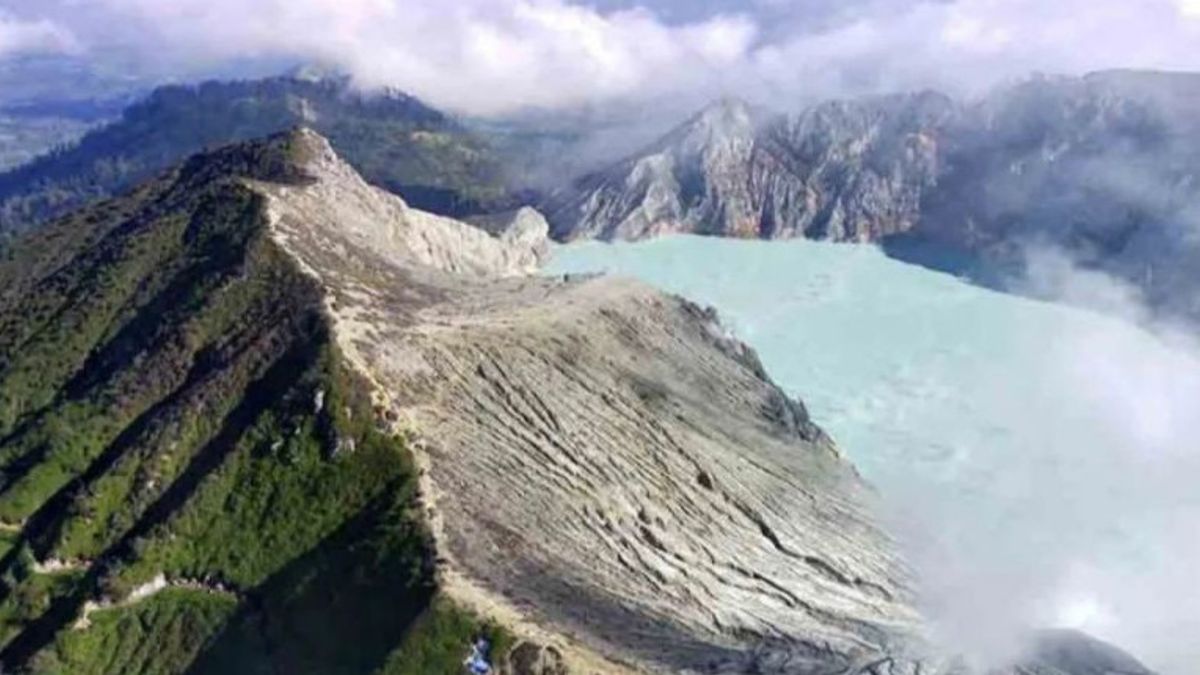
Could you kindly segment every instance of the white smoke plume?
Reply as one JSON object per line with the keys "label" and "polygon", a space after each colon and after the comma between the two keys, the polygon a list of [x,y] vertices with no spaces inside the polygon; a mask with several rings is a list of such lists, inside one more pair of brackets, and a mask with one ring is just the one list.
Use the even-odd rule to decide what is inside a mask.
{"label": "white smoke plume", "polygon": [[903,515],[896,521],[922,579],[926,606],[942,639],[983,665],[997,665],[1018,655],[1025,630],[1043,627],[1073,627],[1121,645],[1167,675],[1189,675],[1200,657],[1190,636],[1200,634],[1200,497],[1195,484],[1200,468],[1195,439],[1200,438],[1200,347],[1194,329],[1166,321],[1145,305],[1137,289],[1105,273],[1082,267],[1055,247],[1030,247],[1023,292],[1097,312],[1094,319],[1041,327],[1046,340],[1040,357],[1012,372],[997,370],[961,395],[983,397],[974,403],[1014,417],[995,433],[1017,436],[1003,445],[1018,449],[1017,456],[974,455],[949,482],[936,477],[902,488],[887,498]]}

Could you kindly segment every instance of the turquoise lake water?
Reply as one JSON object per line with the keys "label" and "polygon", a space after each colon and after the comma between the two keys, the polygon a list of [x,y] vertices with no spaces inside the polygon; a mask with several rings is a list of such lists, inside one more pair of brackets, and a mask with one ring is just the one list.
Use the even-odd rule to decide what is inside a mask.
{"label": "turquoise lake water", "polygon": [[950,275],[892,260],[875,247],[805,241],[760,242],[672,236],[641,243],[583,243],[557,248],[547,273],[604,272],[632,276],[717,309],[726,325],[758,351],[772,378],[799,399],[882,494],[887,518],[924,579],[926,604],[949,639],[976,644],[981,653],[1002,648],[1007,636],[1023,625],[1068,625],[1110,638],[1168,673],[1189,673],[1200,657],[1188,636],[1200,634],[1200,389],[1200,351],[1115,317],[983,289]]}

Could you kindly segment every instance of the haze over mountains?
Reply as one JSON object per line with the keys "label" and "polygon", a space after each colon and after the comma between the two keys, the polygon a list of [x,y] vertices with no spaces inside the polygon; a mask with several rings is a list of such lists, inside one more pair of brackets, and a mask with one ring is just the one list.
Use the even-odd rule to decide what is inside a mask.
{"label": "haze over mountains", "polygon": [[768,238],[807,237],[837,241],[881,241],[903,256],[911,242],[934,243],[941,257],[964,256],[1019,269],[1030,249],[1058,251],[1081,266],[1108,272],[1142,290],[1152,306],[1189,317],[1200,309],[1193,285],[1198,254],[1193,233],[1200,224],[1198,197],[1200,75],[1114,71],[1081,77],[1038,77],[969,103],[931,92],[824,102],[786,115],[724,98],[627,159],[583,173],[590,133],[585,120],[542,131],[529,119],[517,125],[475,125],[458,121],[401,94],[359,95],[338,81],[287,78],[162,89],[128,110],[119,121],[91,133],[75,145],[0,176],[0,230],[15,230],[127,187],[208,146],[246,139],[305,123],[321,129],[367,179],[424,208],[452,216],[499,211],[530,203],[546,212],[555,238],[638,238],[669,232]]}
{"label": "haze over mountains", "polygon": [[670,232],[765,238],[807,237],[837,241],[926,242],[998,263],[1022,263],[1027,247],[1052,247],[1086,266],[1109,272],[1142,288],[1153,305],[1191,316],[1200,308],[1192,280],[1199,259],[1194,236],[1200,226],[1200,144],[1196,120],[1200,110],[1200,75],[1108,71],[1080,78],[1039,78],[996,92],[976,103],[960,103],[934,92],[824,103],[792,115],[756,117],[747,105],[728,100],[717,103],[652,146],[619,164],[583,177],[551,199],[546,210],[558,238],[634,239]]}

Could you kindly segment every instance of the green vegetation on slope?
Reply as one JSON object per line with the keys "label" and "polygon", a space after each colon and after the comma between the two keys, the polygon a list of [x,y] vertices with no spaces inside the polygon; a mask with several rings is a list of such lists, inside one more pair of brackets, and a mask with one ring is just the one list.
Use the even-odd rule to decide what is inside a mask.
{"label": "green vegetation on slope", "polygon": [[237,601],[231,598],[183,589],[169,589],[128,608],[98,613],[87,630],[67,631],[60,634],[53,649],[39,655],[35,670],[46,673],[70,673],[74,675],[109,675],[115,673],[142,673],[146,675],[168,675],[185,671],[204,645],[236,611]]}
{"label": "green vegetation on slope", "polygon": [[447,601],[439,599],[434,601],[432,607],[417,619],[405,640],[388,658],[384,666],[377,671],[376,675],[457,675],[461,674],[462,641],[463,635],[481,635],[489,640],[492,654],[509,654],[514,644],[513,637],[497,625],[489,624],[480,627],[477,619],[469,613],[455,607]]}
{"label": "green vegetation on slope", "polygon": [[343,82],[272,78],[258,81],[211,82],[195,86],[169,86],[158,89],[145,100],[127,109],[120,120],[85,135],[78,143],[0,175],[0,233],[22,230],[96,199],[112,195],[159,172],[208,147],[257,138],[307,124],[327,137],[340,154],[368,180],[403,196],[415,207],[455,215],[508,205],[507,181],[501,162],[489,144],[444,115],[407,96],[396,94],[365,95],[353,91]]}
{"label": "green vegetation on slope", "polygon": [[503,644],[505,636],[437,597],[431,544],[415,502],[415,473],[403,440],[380,428],[365,385],[344,363],[329,335],[320,290],[267,235],[262,199],[237,177],[302,182],[288,135],[205,155],[122,198],[96,205],[18,240],[0,261],[0,513],[5,543],[0,556],[0,662],[7,671],[42,673],[456,673],[470,637],[485,631]]}

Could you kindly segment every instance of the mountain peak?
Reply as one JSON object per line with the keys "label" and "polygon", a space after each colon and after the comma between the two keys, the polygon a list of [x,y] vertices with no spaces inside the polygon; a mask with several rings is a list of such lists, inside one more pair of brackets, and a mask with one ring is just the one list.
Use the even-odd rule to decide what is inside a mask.
{"label": "mountain peak", "polygon": [[[292,243],[307,242],[319,249],[335,241],[372,251],[397,266],[430,268],[471,277],[509,276],[533,271],[545,253],[547,226],[538,214],[532,225],[524,224],[531,217],[524,213],[523,226],[494,234],[459,221],[412,208],[402,198],[369,184],[352,166],[341,158],[324,136],[308,128],[299,127],[261,142],[267,173],[245,176],[265,182],[258,187],[268,198],[268,209],[274,228]],[[259,152],[253,143],[232,151],[255,156]],[[315,252],[295,251],[300,259]]]}
{"label": "mountain peak", "polygon": [[320,167],[343,162],[327,138],[310,127],[301,125],[281,133],[269,139],[268,144],[273,146],[279,157],[279,161],[293,171],[312,174],[320,170]]}
{"label": "mountain peak", "polygon": [[287,72],[286,76],[296,80],[315,83],[324,82],[346,83],[349,79],[345,72],[337,68],[316,63],[306,63],[295,67]]}
{"label": "mountain peak", "polygon": [[732,97],[723,97],[714,101],[704,108],[679,129],[684,137],[710,143],[718,139],[746,136],[752,134],[754,129],[753,113],[749,105],[743,100]]}
{"label": "mountain peak", "polygon": [[401,194],[408,202],[423,209],[456,216],[491,210],[494,203],[511,208],[509,184],[497,152],[475,133],[413,97],[394,92],[361,92],[342,79],[276,77],[254,80],[163,86],[125,110],[120,118],[86,133],[75,145],[0,175],[0,232],[17,232],[71,211],[93,198],[114,196],[183,162],[198,152],[280,133],[304,124],[326,135],[341,156],[363,173],[367,181]]}
{"label": "mountain peak", "polygon": [[734,96],[723,96],[711,102],[700,111],[700,117],[704,118],[749,117],[751,113],[751,106],[744,100]]}
{"label": "mountain peak", "polygon": [[195,184],[225,177],[238,177],[275,183],[296,184],[313,181],[315,167],[333,161],[340,161],[327,140],[315,131],[304,127],[298,127],[258,140],[230,144],[211,151],[192,156],[181,167],[181,177]]}

